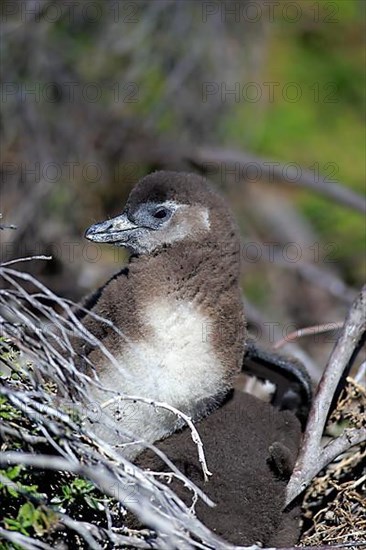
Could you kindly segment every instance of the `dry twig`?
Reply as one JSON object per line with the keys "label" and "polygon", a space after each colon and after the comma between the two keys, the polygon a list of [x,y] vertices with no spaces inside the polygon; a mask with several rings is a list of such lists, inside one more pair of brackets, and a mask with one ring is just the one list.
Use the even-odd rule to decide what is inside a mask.
{"label": "dry twig", "polygon": [[291,503],[309,484],[315,475],[337,456],[356,444],[360,443],[366,439],[366,429],[346,428],[340,436],[332,441],[326,446],[322,446],[322,437],[331,404],[339,383],[344,372],[351,361],[365,333],[366,285],[351,307],[339,338],[332,352],[318,387],[310,413],[300,453],[287,489],[287,504]]}
{"label": "dry twig", "polygon": [[337,330],[343,327],[343,322],[339,322],[337,323],[330,323],[322,325],[317,325],[296,330],[287,335],[283,338],[279,340],[273,345],[273,349],[279,349],[289,343],[299,338],[303,337]]}

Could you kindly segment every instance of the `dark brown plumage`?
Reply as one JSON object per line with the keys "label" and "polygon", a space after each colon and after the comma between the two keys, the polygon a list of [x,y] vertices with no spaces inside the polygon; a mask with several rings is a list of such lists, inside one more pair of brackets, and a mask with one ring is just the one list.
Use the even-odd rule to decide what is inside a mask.
{"label": "dark brown plumage", "polygon": [[[234,377],[240,370],[244,351],[245,325],[239,278],[240,270],[240,255],[239,234],[228,207],[222,197],[215,193],[207,182],[197,175],[171,172],[157,172],[142,179],[132,191],[122,215],[93,226],[85,233],[88,239],[103,243],[110,243],[128,248],[132,254],[129,264],[83,303],[90,310],[114,323],[124,337],[89,315],[80,315],[85,327],[100,340],[117,358],[121,365],[121,372],[109,364],[97,348],[83,347],[78,351],[95,365],[95,371],[103,385],[117,391],[166,402],[198,419],[217,407],[233,384]],[[174,415],[136,402],[133,412],[128,405],[128,414],[118,411],[119,425],[152,442],[171,433],[180,425]],[[122,443],[111,427],[107,430],[101,425],[100,434],[112,443]],[[93,402],[101,403],[112,397],[106,391],[91,389]],[[109,413],[114,416],[116,407],[109,407]]]}
{"label": "dark brown plumage", "polygon": [[[204,484],[202,470],[198,460],[197,449],[192,440],[189,428],[174,434],[157,445],[175,464],[218,505],[212,509],[199,500],[196,506],[197,517],[217,534],[230,542],[240,545],[247,545],[259,542],[265,545],[290,546],[297,542],[299,531],[298,515],[296,510],[286,514],[282,512],[287,482],[290,476],[298,450],[301,434],[300,424],[293,413],[276,409],[252,396],[235,390],[234,396],[196,426],[203,441],[208,467],[214,475]],[[151,451],[146,451],[137,458],[137,465],[156,471],[165,471],[166,467],[162,460]],[[181,482],[174,480],[169,486],[189,506],[192,501],[192,494]]]}

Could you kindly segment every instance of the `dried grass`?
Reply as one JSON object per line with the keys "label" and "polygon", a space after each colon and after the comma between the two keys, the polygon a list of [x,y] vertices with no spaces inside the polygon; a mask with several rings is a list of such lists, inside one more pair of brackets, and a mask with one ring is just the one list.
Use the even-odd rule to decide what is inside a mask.
{"label": "dried grass", "polygon": [[[326,544],[335,544],[345,545],[349,548],[356,548],[353,544],[358,543],[357,548],[366,544],[366,445],[362,444],[346,452],[329,465],[321,475],[315,478],[306,492],[303,505],[303,516],[306,529],[301,539],[302,546],[314,546]],[[332,436],[344,429],[345,425],[361,429],[366,429],[366,391],[364,387],[357,383],[351,378],[347,378],[347,384],[328,422],[327,433]]]}

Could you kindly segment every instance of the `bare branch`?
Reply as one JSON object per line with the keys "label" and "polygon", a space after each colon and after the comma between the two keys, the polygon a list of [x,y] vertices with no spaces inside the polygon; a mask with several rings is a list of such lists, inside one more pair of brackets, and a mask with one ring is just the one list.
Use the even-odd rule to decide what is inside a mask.
{"label": "bare branch", "polygon": [[321,458],[323,465],[319,468],[316,470],[319,471],[337,457],[348,450],[349,448],[364,442],[366,439],[366,429],[347,428],[349,429],[345,429],[343,433],[324,447],[321,454]]}
{"label": "bare branch", "polygon": [[275,181],[288,184],[301,188],[309,189],[340,204],[351,208],[362,213],[366,213],[366,201],[363,196],[357,194],[346,186],[314,173],[308,170],[302,169],[299,176],[297,167],[292,168],[280,163],[257,157],[238,151],[228,150],[219,148],[203,147],[194,152],[190,157],[195,164],[205,169],[211,174],[219,171],[219,164],[224,163],[235,163],[240,167],[240,171],[245,173],[246,168],[250,167],[251,164],[259,168],[263,179],[271,182]]}
{"label": "bare branch", "polygon": [[337,439],[330,445],[323,450],[321,441],[329,411],[332,401],[341,378],[365,332],[366,326],[365,318],[366,290],[365,286],[351,307],[339,338],[331,354],[318,387],[309,416],[301,450],[288,486],[286,504],[292,502],[310,483],[314,476],[328,463],[333,459],[336,451],[343,452],[352,446],[366,439],[366,430],[347,430],[341,435],[338,444]]}

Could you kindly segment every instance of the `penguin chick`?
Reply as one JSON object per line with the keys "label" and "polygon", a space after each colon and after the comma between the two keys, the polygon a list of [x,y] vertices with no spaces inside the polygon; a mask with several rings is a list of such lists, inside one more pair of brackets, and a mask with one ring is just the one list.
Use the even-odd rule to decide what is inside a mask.
{"label": "penguin chick", "polygon": [[[131,192],[122,214],[114,218],[91,226],[84,234],[88,240],[127,248],[131,254],[128,265],[81,304],[91,312],[105,318],[117,327],[119,334],[89,314],[78,313],[83,324],[117,359],[120,369],[109,362],[97,347],[81,345],[76,349],[80,357],[80,368],[97,378],[105,390],[90,386],[90,398],[98,407],[114,396],[108,390],[164,402],[175,407],[196,420],[214,410],[233,386],[233,377],[240,371],[244,352],[245,324],[239,279],[240,267],[240,241],[237,227],[225,202],[202,177],[192,174],[169,172],[155,172],[139,181]],[[104,408],[93,430],[110,443],[122,445],[127,442],[115,429],[114,418],[120,428],[152,443],[172,433],[182,424],[174,413],[139,402],[124,402]],[[128,445],[123,453],[131,459],[137,454],[138,448]]]}
{"label": "penguin chick", "polygon": [[[300,423],[292,412],[279,410],[251,395],[235,390],[232,396],[217,410],[199,422],[197,427],[203,443],[208,467],[213,474],[205,484],[203,474],[198,458],[197,450],[188,428],[176,433],[156,445],[184,474],[207,494],[216,504],[213,509],[198,499],[195,509],[198,519],[225,540],[241,546],[254,544],[259,542],[264,545],[291,546],[296,543],[299,535],[298,509],[287,513],[283,512],[286,487],[296,459],[301,436]],[[146,450],[135,460],[140,467],[157,472],[169,471],[167,465],[151,450]],[[169,486],[188,507],[192,504],[192,492],[174,477]],[[136,522],[130,518],[131,526],[137,527]]]}

